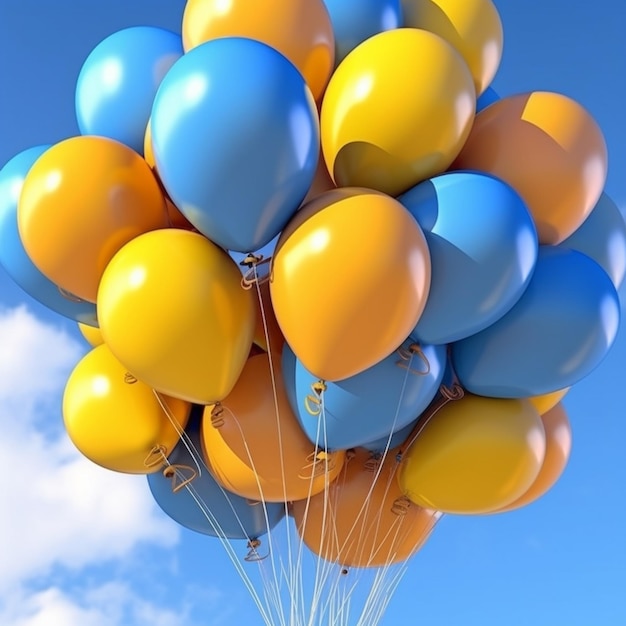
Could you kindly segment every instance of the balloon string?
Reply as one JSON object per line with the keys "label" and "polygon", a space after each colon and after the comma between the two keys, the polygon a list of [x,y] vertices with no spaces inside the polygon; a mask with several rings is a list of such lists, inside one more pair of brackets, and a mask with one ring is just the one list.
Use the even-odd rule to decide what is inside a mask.
{"label": "balloon string", "polygon": [[[420,345],[416,343],[411,343],[408,348],[399,347],[396,351],[400,358],[396,363],[397,366],[407,369],[413,374],[421,376],[425,376],[429,374],[431,370],[430,362],[425,355]],[[410,364],[414,356],[419,357],[424,366],[424,370],[411,369]]]}
{"label": "balloon string", "polygon": [[163,470],[162,475],[171,481],[172,492],[177,493],[198,477],[196,469],[188,465],[180,464],[168,464]]}
{"label": "balloon string", "polygon": [[248,267],[241,280],[241,286],[246,290],[250,290],[253,286],[262,284],[269,281],[269,273],[262,277],[257,273],[258,266],[268,264],[271,262],[271,257],[266,258],[261,255],[255,255],[250,252],[240,263],[240,265]]}
{"label": "balloon string", "polygon": [[309,414],[315,417],[320,415],[322,409],[323,393],[327,390],[327,386],[325,382],[321,380],[319,380],[311,384],[312,394],[309,394],[305,397],[304,402],[305,408]]}

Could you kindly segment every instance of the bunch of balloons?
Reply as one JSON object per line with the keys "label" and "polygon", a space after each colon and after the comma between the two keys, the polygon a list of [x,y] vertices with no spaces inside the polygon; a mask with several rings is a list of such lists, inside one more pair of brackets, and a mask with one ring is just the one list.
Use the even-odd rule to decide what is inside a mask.
{"label": "bunch of balloons", "polygon": [[500,97],[489,87],[502,57],[502,25],[491,0],[266,0],[253,12],[244,0],[187,0],[180,35],[151,26],[127,28],[101,41],[86,59],[75,86],[79,135],[17,154],[0,172],[0,262],[22,288],[54,311],[77,321],[93,348],[76,366],[65,389],[63,413],[68,435],[85,456],[110,470],[145,474],[157,503],[180,524],[206,534],[248,541],[254,556],[260,538],[288,515],[305,545],[324,560],[345,567],[378,567],[405,561],[422,546],[441,514],[494,514],[527,505],[551,489],[567,463],[572,434],[561,398],[603,360],[615,338],[621,316],[617,291],[626,271],[626,227],[617,206],[603,192],[607,169],[606,144],[597,123],[582,106],[563,94],[540,91]]}

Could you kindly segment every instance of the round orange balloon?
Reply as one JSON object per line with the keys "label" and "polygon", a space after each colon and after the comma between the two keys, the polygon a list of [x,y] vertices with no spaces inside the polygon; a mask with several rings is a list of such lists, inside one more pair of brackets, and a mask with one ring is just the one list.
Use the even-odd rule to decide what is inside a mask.
{"label": "round orange balloon", "polygon": [[425,29],[442,37],[457,49],[466,62],[473,76],[477,95],[481,94],[493,80],[500,63],[503,47],[503,28],[497,8],[491,0],[401,0],[405,23],[408,27]]}
{"label": "round orange balloon", "polygon": [[379,192],[365,189],[343,188],[324,193],[301,209],[283,231],[277,245],[272,262],[270,288],[276,318],[288,343],[307,369],[323,380],[334,381],[348,378],[372,366],[393,352],[409,335],[423,311],[430,286],[431,270],[430,258],[424,234],[409,212],[396,200]]}
{"label": "round orange balloon", "polygon": [[306,437],[291,410],[278,364],[271,369],[268,354],[260,354],[249,358],[235,387],[219,406],[208,406],[205,410],[202,426],[202,437],[204,454],[213,475],[226,489],[252,500],[277,502],[303,499],[322,491],[341,471],[345,455],[344,451],[326,452],[318,450]]}
{"label": "round orange balloon", "polygon": [[469,133],[475,115],[476,95],[471,73],[459,53],[444,39],[425,30],[402,28],[376,34],[359,45],[341,62],[330,79],[321,108],[320,125],[322,150],[328,170],[337,186],[361,186],[378,190],[395,197],[422,181],[446,170],[460,151]]}
{"label": "round orange balloon", "polygon": [[546,454],[538,476],[528,490],[519,498],[509,505],[498,510],[497,512],[504,512],[520,508],[533,502],[548,492],[556,483],[562,474],[568,462],[571,450],[572,440],[571,426],[563,404],[559,403],[541,416],[546,435]]}
{"label": "round orange balloon", "polygon": [[596,204],[603,190],[607,173],[607,148],[600,128],[588,112],[579,104],[565,95],[549,92],[531,92],[501,99],[479,113],[476,117],[470,135],[451,169],[471,169],[490,173],[510,184],[524,199],[533,218],[542,244],[558,244],[574,232],[587,217]]}
{"label": "round orange balloon", "polygon": [[336,188],[336,187],[327,169],[323,156],[320,152],[317,168],[311,185],[307,194],[301,204],[303,205],[314,199],[325,192]]}
{"label": "round orange balloon", "polygon": [[540,416],[542,416],[549,411],[559,403],[567,393],[569,391],[569,387],[560,390],[528,398],[531,403],[537,410]]}
{"label": "round orange balloon", "polygon": [[332,25],[323,0],[263,0],[263,4],[253,5],[247,0],[187,0],[183,16],[182,28],[183,46],[186,52],[206,41],[223,37],[244,37],[260,41],[276,49],[286,57],[298,68],[308,84],[316,100],[320,99],[334,66],[335,43]]}
{"label": "round orange balloon", "polygon": [[433,529],[438,517],[435,511],[419,507],[405,499],[397,483],[395,454],[390,452],[380,468],[368,451],[357,449],[347,460],[339,476],[325,491],[306,500],[294,502],[292,510],[297,530],[305,543],[313,552],[330,562],[335,562],[347,567],[378,567],[405,561],[423,545]]}
{"label": "round orange balloon", "polygon": [[25,179],[18,207],[18,225],[23,244],[29,256],[40,271],[61,288],[86,301],[95,302],[100,279],[109,261],[122,246],[139,234],[168,226],[168,220],[164,197],[157,181],[145,160],[127,146],[111,139],[95,136],[79,136],[62,141],[48,149],[36,162]]}

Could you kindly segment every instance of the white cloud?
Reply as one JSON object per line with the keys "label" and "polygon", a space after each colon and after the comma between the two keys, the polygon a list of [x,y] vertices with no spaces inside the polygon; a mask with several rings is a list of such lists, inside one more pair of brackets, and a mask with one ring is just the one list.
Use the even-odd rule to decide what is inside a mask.
{"label": "white cloud", "polygon": [[[62,391],[67,377],[84,350],[69,334],[37,319],[24,308],[0,311],[0,463],[0,596],[1,600],[38,577],[45,576],[56,567],[75,569],[128,557],[129,552],[141,543],[169,547],[178,541],[178,528],[158,512],[143,476],[128,476],[100,468],[81,456],[62,432],[61,407]],[[33,597],[32,602],[48,602],[62,621],[24,621],[27,626],[79,623],[83,626],[102,624],[86,608],[67,604],[57,590],[53,589]],[[42,417],[59,426],[53,430],[41,428]]]}

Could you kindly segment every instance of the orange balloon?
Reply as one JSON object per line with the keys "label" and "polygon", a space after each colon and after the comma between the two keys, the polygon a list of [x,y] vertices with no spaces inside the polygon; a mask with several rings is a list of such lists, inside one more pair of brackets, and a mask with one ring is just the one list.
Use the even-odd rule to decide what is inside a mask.
{"label": "orange balloon", "polygon": [[323,155],[320,150],[317,168],[310,188],[301,204],[303,205],[316,198],[325,192],[337,188],[328,171]]}
{"label": "orange balloon", "polygon": [[437,512],[414,505],[403,497],[395,476],[397,466],[394,453],[390,452],[379,470],[378,463],[372,459],[370,451],[358,449],[349,456],[339,476],[325,491],[306,500],[301,500],[293,503],[293,515],[298,532],[309,549],[326,560],[348,567],[378,567],[407,560],[425,543],[438,519]]}
{"label": "orange balloon", "polygon": [[562,403],[558,403],[541,417],[546,432],[546,454],[538,476],[528,490],[519,498],[509,505],[498,510],[497,512],[504,512],[518,509],[537,500],[551,489],[561,476],[568,462],[571,450],[572,440],[571,426],[566,412]]}
{"label": "orange balloon", "polygon": [[149,166],[136,152],[118,141],[98,136],[78,136],[62,141],[48,149],[36,162],[25,179],[18,207],[18,225],[23,244],[29,256],[40,271],[61,288],[86,301],[95,302],[100,279],[109,261],[121,247],[139,234],[168,226],[168,219],[163,194]]}
{"label": "orange balloon", "polygon": [[320,99],[334,66],[335,45],[332,25],[323,0],[263,0],[262,4],[252,6],[248,0],[187,0],[183,16],[182,29],[183,45],[185,52],[209,40],[225,37],[244,37],[260,41],[276,49],[291,61],[302,73],[316,100]]}
{"label": "orange balloon", "polygon": [[220,405],[206,406],[201,430],[204,454],[212,474],[226,489],[252,500],[277,502],[303,499],[322,491],[341,471],[345,455],[343,451],[329,453],[318,450],[306,437],[291,410],[278,364],[271,370],[267,353],[250,357],[239,379],[230,395]]}
{"label": "orange balloon", "polygon": [[560,390],[528,398],[531,403],[536,409],[540,416],[542,416],[549,411],[560,402],[569,390],[569,387]]}
{"label": "orange balloon", "polygon": [[430,286],[431,266],[426,240],[418,224],[404,207],[394,199],[380,192],[355,188],[342,188],[324,193],[301,209],[283,231],[277,245],[272,262],[270,288],[274,311],[286,340],[308,370],[323,380],[334,381],[348,378],[372,366],[393,352],[410,334],[422,313]]}
{"label": "orange balloon", "polygon": [[451,169],[472,169],[490,173],[510,184],[524,199],[534,220],[541,244],[558,244],[574,232],[590,213],[602,193],[607,173],[607,148],[600,128],[588,112],[578,103],[564,95],[548,92],[531,92],[501,99],[479,113],[476,117],[470,135]]}
{"label": "orange balloon", "polygon": [[252,289],[255,294],[256,312],[256,323],[253,340],[255,344],[267,352],[271,351],[272,359],[280,359],[285,340],[277,320],[272,306],[270,293],[269,282],[260,282],[258,291],[253,284]]}

